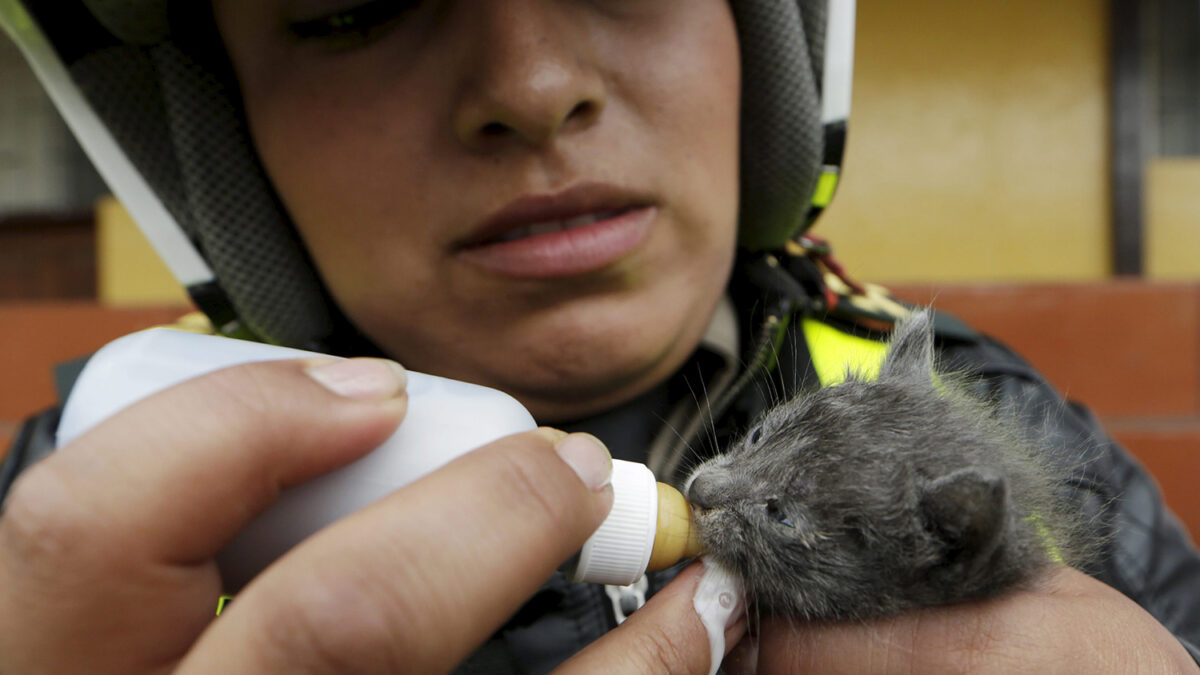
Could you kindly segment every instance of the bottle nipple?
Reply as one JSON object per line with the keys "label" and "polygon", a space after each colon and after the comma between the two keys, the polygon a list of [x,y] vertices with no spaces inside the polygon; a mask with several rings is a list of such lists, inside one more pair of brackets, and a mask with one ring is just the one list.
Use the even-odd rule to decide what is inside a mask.
{"label": "bottle nipple", "polygon": [[650,559],[646,571],[657,571],[668,568],[684,558],[697,556],[701,551],[701,544],[692,517],[693,513],[689,504],[678,490],[659,481],[656,485],[658,501],[657,525]]}
{"label": "bottle nipple", "polygon": [[683,558],[700,554],[700,542],[692,521],[692,510],[681,494],[670,486],[656,482],[653,473],[643,464],[613,459],[612,487],[613,491],[613,506],[608,516],[575,556],[562,569],[572,581],[624,585],[632,584],[646,572],[668,568]]}

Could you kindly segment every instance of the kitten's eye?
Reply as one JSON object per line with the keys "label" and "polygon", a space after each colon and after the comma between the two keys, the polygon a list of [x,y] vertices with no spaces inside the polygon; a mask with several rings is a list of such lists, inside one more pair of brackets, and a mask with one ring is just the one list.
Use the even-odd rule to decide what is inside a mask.
{"label": "kitten's eye", "polygon": [[421,4],[421,0],[370,0],[342,10],[311,19],[289,22],[288,28],[294,36],[302,40],[356,40],[367,41],[380,30],[403,18]]}
{"label": "kitten's eye", "polygon": [[780,507],[777,499],[772,498],[765,501],[764,508],[767,516],[783,525],[791,528],[795,527]]}
{"label": "kitten's eye", "polygon": [[754,429],[751,433],[748,441],[752,444],[757,444],[761,438],[762,434],[762,427],[760,426]]}

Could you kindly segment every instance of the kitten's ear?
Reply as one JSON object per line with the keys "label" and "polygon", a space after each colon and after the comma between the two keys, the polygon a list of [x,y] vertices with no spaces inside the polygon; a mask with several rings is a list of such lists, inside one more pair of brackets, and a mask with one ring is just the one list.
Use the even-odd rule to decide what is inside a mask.
{"label": "kitten's ear", "polygon": [[945,542],[949,554],[975,558],[989,555],[1001,540],[1006,522],[1007,490],[1003,478],[975,469],[963,469],[933,480],[927,487],[921,499],[921,506],[930,527]]}
{"label": "kitten's ear", "polygon": [[913,378],[930,379],[933,374],[933,323],[931,310],[926,309],[914,312],[897,323],[884,361],[880,371],[880,378]]}

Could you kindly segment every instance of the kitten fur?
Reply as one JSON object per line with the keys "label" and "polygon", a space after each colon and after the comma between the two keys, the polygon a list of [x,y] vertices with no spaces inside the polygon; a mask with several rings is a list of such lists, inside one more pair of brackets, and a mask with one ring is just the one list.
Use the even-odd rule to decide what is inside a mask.
{"label": "kitten fur", "polygon": [[914,314],[897,326],[877,380],[867,381],[851,372],[846,382],[796,397],[769,410],[733,448],[699,466],[684,484],[707,555],[738,575],[760,611],[810,619],[858,619],[992,595],[1029,583],[1051,564],[1072,562],[1081,530],[1078,518],[1054,494],[1067,472],[1046,459],[1049,454],[1021,421],[972,396],[953,376],[934,374],[932,319],[928,310]]}

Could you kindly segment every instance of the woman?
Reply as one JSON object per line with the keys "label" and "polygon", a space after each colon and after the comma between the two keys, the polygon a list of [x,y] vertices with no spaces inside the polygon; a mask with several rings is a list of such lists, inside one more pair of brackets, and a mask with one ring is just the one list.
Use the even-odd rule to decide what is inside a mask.
{"label": "woman", "polygon": [[[369,344],[410,368],[493,386],[515,395],[541,423],[594,432],[619,455],[643,459],[660,420],[692,385],[724,380],[701,339],[730,325],[718,307],[731,284],[741,212],[742,241],[761,194],[740,189],[757,158],[739,133],[744,74],[750,73],[751,4],[716,0],[523,0],[341,3],[324,0],[213,1],[211,14],[173,7],[173,47],[151,47],[164,80],[220,74],[227,54],[257,158],[293,225],[335,307],[336,344]],[[276,363],[232,369],[171,390],[130,409],[26,472],[13,488],[0,523],[0,671],[437,671],[452,668],[485,643],[463,667],[502,672],[549,669],[605,630],[601,590],[543,581],[594,529],[610,507],[608,450],[592,436],[545,430],[503,439],[313,537],[252,583],[217,621],[210,610],[221,583],[211,556],[279,490],[350,462],[388,435],[405,413],[403,371],[387,360],[357,359],[345,362]],[[1043,587],[980,603],[921,611],[860,625],[763,624],[757,638],[758,663],[764,670],[870,672],[953,669],[1104,671],[1123,666],[1196,668],[1175,636],[1195,639],[1197,620],[1167,597],[1200,567],[1167,525],[1144,530],[1161,541],[1129,546],[1139,559],[1117,562],[1158,618],[1101,582],[1069,569],[1057,572]],[[690,605],[699,571],[693,567],[670,583],[628,622],[576,654],[568,670],[706,672],[709,643]],[[1091,440],[1109,469],[1104,478],[1128,494],[1145,495],[1144,477],[1115,449]],[[987,381],[1017,400],[1047,396],[1044,383],[1025,372]],[[741,271],[732,277],[744,334],[764,294]],[[979,361],[1007,356],[980,339],[961,351]],[[1178,585],[1156,586],[1166,551]],[[798,378],[808,366],[800,353],[783,377]],[[745,621],[727,628],[729,647],[745,634]],[[1087,423],[1074,415],[1060,424],[1066,434]],[[755,645],[739,646],[744,667]],[[1105,513],[1124,523],[1118,502]],[[193,149],[217,142],[200,134]],[[214,19],[220,42],[203,28]],[[1162,514],[1151,487],[1152,516]]]}

